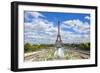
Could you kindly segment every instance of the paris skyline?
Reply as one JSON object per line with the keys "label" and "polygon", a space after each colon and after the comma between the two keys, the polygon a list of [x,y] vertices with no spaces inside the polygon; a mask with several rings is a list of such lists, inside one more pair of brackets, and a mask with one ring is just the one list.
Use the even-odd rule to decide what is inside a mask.
{"label": "paris skyline", "polygon": [[38,44],[54,44],[57,36],[57,31],[58,33],[57,28],[58,28],[57,25],[58,25],[57,22],[59,19],[61,27],[60,30],[60,32],[63,43],[81,43],[90,42],[90,14],[76,13],[66,13],[50,12],[45,12],[29,11],[24,11],[24,38],[25,43],[29,42],[27,43]]}

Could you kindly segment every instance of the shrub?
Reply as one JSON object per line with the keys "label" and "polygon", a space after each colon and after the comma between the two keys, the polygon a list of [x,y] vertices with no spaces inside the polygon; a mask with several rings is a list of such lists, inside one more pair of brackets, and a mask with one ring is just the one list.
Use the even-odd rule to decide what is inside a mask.
{"label": "shrub", "polygon": [[25,44],[24,45],[24,52],[28,52],[37,51],[43,49],[48,49],[49,47],[49,45],[41,44],[34,44],[32,45],[28,43],[27,43]]}
{"label": "shrub", "polygon": [[30,43],[26,43],[24,46],[24,52],[29,52],[31,48],[31,44]]}
{"label": "shrub", "polygon": [[79,45],[79,48],[85,50],[90,50],[90,43],[83,43]]}

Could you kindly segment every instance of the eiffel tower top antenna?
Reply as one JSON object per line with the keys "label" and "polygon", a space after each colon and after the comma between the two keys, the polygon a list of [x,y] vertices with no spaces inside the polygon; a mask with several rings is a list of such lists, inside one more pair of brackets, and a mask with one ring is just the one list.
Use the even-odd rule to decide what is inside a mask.
{"label": "eiffel tower top antenna", "polygon": [[58,35],[60,35],[60,21],[58,19]]}
{"label": "eiffel tower top antenna", "polygon": [[58,35],[60,35],[60,22],[58,18],[56,16],[55,20],[56,19],[58,26]]}

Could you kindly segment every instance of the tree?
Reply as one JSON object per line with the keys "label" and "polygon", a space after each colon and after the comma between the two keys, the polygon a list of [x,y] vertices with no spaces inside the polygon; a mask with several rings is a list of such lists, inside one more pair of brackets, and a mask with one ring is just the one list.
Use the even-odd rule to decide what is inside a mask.
{"label": "tree", "polygon": [[30,43],[26,43],[24,46],[24,52],[26,52],[30,51],[31,47],[31,44]]}
{"label": "tree", "polygon": [[80,48],[84,50],[90,50],[90,43],[83,43],[79,45],[79,49]]}

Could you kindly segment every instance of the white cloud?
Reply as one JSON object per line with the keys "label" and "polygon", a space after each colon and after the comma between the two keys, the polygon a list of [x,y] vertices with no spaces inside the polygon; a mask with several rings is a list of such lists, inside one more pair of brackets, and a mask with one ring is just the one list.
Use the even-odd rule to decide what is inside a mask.
{"label": "white cloud", "polygon": [[29,16],[30,15],[36,18],[40,17],[44,17],[45,16],[41,14],[41,13],[33,11],[31,12],[32,11],[28,12],[25,12],[25,17]]}
{"label": "white cloud", "polygon": [[[62,27],[60,28],[64,29],[62,28],[67,29],[71,29],[75,31],[76,32],[68,31],[62,31],[62,34],[63,42],[70,43],[77,43],[81,42],[79,43],[84,42],[89,42],[90,40],[90,24],[87,23],[89,22],[82,22],[82,21],[78,19],[73,19],[75,20],[67,20],[63,22],[62,23]],[[77,34],[76,35],[76,33],[77,33]]]}
{"label": "white cloud", "polygon": [[[32,22],[28,22],[26,23],[25,21],[24,25],[25,29],[24,30],[25,42],[36,43],[34,44],[43,43],[47,44],[52,43],[54,44],[57,36],[57,27],[54,27],[53,25],[54,23],[49,21],[44,18],[39,18],[41,17],[45,17],[45,16],[38,12],[32,12],[28,14],[30,14],[35,17],[32,19]],[[77,32],[81,33],[85,33],[90,32],[90,27],[88,23],[87,22],[83,22],[77,19],[73,19],[75,20],[68,20],[63,22],[63,24],[61,24],[62,28],[70,28]],[[64,43],[71,43],[75,42],[73,43],[82,42],[88,42],[90,39],[89,34],[82,35],[80,34],[76,34],[72,32],[68,31],[61,30],[61,37]]]}
{"label": "white cloud", "polygon": [[25,21],[32,21],[33,17],[34,18],[44,17],[45,16],[41,14],[41,13],[33,11],[25,11],[24,15]]}
{"label": "white cloud", "polygon": [[[56,36],[55,34],[57,34],[57,27],[53,27],[53,23],[48,21],[49,20],[43,19],[45,18],[35,17],[37,18],[33,18],[32,22],[30,24],[29,22],[25,23],[24,24],[25,29],[24,30],[25,33],[24,34],[26,38],[25,37],[25,42],[40,43],[54,43]],[[32,41],[33,39],[33,42]]]}
{"label": "white cloud", "polygon": [[89,42],[90,41],[90,37],[89,34],[83,34],[85,35],[80,34],[76,34],[71,32],[65,31],[67,32],[63,31],[61,33],[62,39],[64,43],[77,43],[81,42],[79,43],[85,42]]}
{"label": "white cloud", "polygon": [[88,33],[90,30],[90,25],[86,22],[82,22],[82,21],[78,19],[74,19],[72,20],[68,20],[63,22],[62,27],[63,28],[70,28],[74,30],[75,32],[84,33]]}
{"label": "white cloud", "polygon": [[83,17],[88,20],[90,20],[90,17],[88,16]]}

